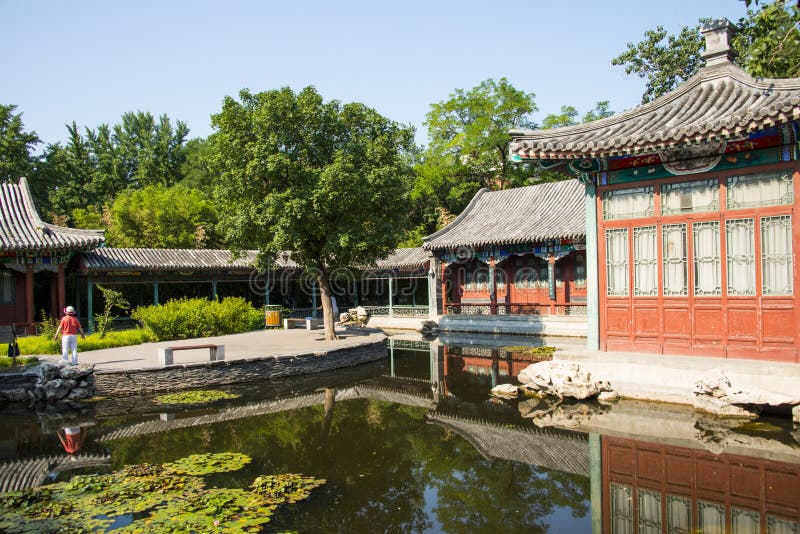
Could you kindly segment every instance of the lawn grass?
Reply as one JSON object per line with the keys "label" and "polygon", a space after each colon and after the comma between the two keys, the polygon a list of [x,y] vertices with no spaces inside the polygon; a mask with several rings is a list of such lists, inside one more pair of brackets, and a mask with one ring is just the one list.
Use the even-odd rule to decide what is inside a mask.
{"label": "lawn grass", "polygon": [[[130,330],[107,332],[104,338],[100,338],[99,334],[90,334],[84,339],[78,338],[78,348],[79,352],[141,344],[154,341],[154,335],[147,329],[138,328]],[[19,338],[17,341],[22,355],[61,354],[61,340],[55,341],[50,336],[32,336]]]}
{"label": "lawn grass", "polygon": [[18,357],[15,359],[1,355],[0,360],[0,373],[7,372],[18,372],[23,371],[28,367],[38,363],[38,359],[34,357]]}

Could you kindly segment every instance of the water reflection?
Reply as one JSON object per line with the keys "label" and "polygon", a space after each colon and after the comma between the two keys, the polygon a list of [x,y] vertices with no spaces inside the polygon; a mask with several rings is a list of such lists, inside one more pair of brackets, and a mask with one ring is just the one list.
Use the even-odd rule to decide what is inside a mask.
{"label": "water reflection", "polygon": [[[387,362],[338,372],[233,388],[242,398],[193,409],[167,409],[147,397],[103,401],[76,414],[5,410],[0,419],[0,431],[11,438],[0,442],[0,487],[11,490],[10,481],[22,481],[30,487],[85,470],[116,469],[131,463],[165,463],[193,453],[235,451],[249,454],[254,461],[241,471],[216,474],[208,483],[242,488],[263,473],[300,472],[329,480],[310,500],[276,515],[270,528],[313,532],[479,532],[496,530],[546,532],[715,532],[800,532],[800,449],[787,429],[765,434],[699,417],[686,408],[623,402],[614,405],[564,404],[546,410],[533,401],[505,401],[489,398],[488,391],[494,384],[513,381],[516,374],[530,363],[530,357],[501,345],[454,347],[399,338],[391,341]],[[19,476],[26,468],[37,476]]]}

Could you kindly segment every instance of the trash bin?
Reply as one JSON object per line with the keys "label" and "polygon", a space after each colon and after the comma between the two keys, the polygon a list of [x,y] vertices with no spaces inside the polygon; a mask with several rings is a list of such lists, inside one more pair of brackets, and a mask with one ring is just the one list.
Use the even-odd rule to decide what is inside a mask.
{"label": "trash bin", "polygon": [[265,327],[269,328],[272,327],[281,327],[281,311],[280,306],[265,306]]}

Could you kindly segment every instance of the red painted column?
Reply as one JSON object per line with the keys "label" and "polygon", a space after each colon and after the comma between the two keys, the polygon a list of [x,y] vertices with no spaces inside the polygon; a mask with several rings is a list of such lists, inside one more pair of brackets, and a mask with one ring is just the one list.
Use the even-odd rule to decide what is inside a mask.
{"label": "red painted column", "polygon": [[443,315],[447,314],[447,284],[445,276],[446,270],[446,263],[442,262],[441,269],[441,284],[442,306],[442,313]]}
{"label": "red painted column", "polygon": [[490,257],[490,265],[489,274],[490,278],[489,282],[490,286],[490,313],[495,316],[498,313],[497,308],[497,297],[496,274],[496,265],[494,257]]}
{"label": "red painted column", "polygon": [[60,263],[58,264],[57,283],[57,299],[58,313],[55,317],[59,317],[66,305],[65,298],[65,269],[64,264]]}
{"label": "red painted column", "polygon": [[33,266],[29,263],[27,266],[25,282],[26,319],[26,323],[34,323],[34,310],[33,287]]}
{"label": "red painted column", "polygon": [[557,282],[555,276],[555,263],[556,261],[554,256],[550,255],[548,258],[549,267],[548,274],[550,289],[549,287],[550,307],[550,315],[557,315],[557,309],[555,305],[554,305],[557,299]]}

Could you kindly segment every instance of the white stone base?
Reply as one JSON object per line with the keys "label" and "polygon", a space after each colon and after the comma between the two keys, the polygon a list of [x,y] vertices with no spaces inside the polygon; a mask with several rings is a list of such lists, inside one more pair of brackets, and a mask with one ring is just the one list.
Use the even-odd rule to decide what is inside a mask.
{"label": "white stone base", "polygon": [[566,348],[554,354],[554,359],[579,363],[581,367],[611,382],[612,389],[626,398],[686,404],[692,404],[695,384],[710,371],[718,369],[741,389],[769,391],[777,395],[796,396],[800,382],[800,364],[689,356],[677,356],[641,353],[589,351],[585,349]]}
{"label": "white stone base", "polygon": [[574,337],[581,338],[587,338],[587,318],[583,316],[536,316],[514,315],[444,315],[439,317],[439,330],[444,331],[503,334]]}
{"label": "white stone base", "polygon": [[429,320],[427,316],[417,318],[401,317],[375,316],[371,316],[367,323],[368,327],[390,330],[409,330],[420,331],[423,322]]}

